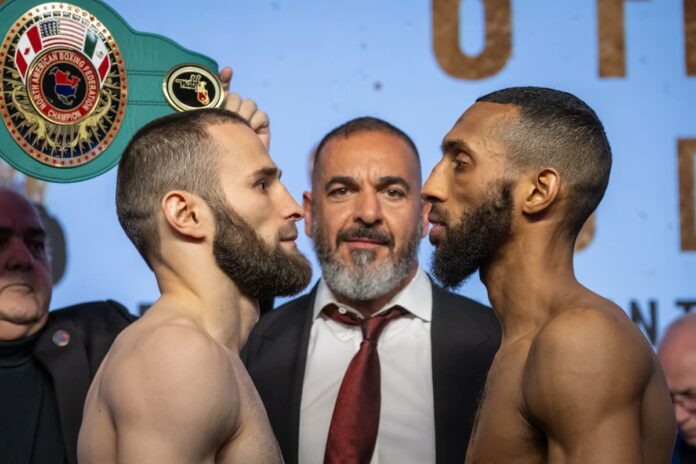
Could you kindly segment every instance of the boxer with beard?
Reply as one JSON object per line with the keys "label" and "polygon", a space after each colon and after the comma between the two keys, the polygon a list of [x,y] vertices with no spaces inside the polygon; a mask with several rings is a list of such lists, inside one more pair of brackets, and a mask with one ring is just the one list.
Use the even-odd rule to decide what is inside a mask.
{"label": "boxer with beard", "polygon": [[667,463],[674,443],[675,425],[663,372],[649,343],[620,307],[580,285],[573,271],[574,244],[581,227],[599,204],[608,182],[612,155],[602,124],[592,109],[574,95],[550,89],[526,87],[505,89],[482,97],[462,115],[442,141],[443,155],[423,187],[422,197],[432,204],[430,237],[436,248],[433,263],[434,274],[446,286],[455,287],[478,269],[504,334],[490,372],[467,455],[466,463],[594,463]]}
{"label": "boxer with beard", "polygon": [[268,121],[251,115],[248,121],[227,110],[212,109],[173,114],[149,123],[133,137],[119,164],[116,200],[118,217],[123,228],[154,273],[162,295],[146,314],[118,337],[98,371],[87,398],[78,447],[80,463],[160,462],[165,463],[279,463],[283,461],[261,402],[238,355],[258,315],[258,299],[276,295],[291,295],[303,289],[312,277],[309,263],[296,248],[296,223],[304,214],[280,181],[280,173],[254,129]]}
{"label": "boxer with beard", "polygon": [[242,356],[267,410],[287,463],[438,463],[461,462],[464,458],[478,399],[501,334],[492,310],[461,296],[452,294],[434,285],[418,265],[417,253],[426,225],[424,205],[420,198],[421,171],[418,151],[409,137],[391,124],[373,117],[354,119],[334,129],[321,140],[313,159],[311,192],[304,193],[305,231],[313,240],[323,277],[311,292],[263,316],[250,336]]}

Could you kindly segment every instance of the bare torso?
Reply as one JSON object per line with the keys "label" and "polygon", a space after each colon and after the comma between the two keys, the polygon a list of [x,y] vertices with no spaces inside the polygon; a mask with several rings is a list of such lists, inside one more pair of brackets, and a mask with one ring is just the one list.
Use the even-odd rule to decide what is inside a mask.
{"label": "bare torso", "polygon": [[134,462],[203,463],[282,463],[282,458],[262,403],[238,355],[218,343],[202,330],[185,320],[154,317],[149,320],[146,316],[122,333],[117,339],[96,375],[85,404],[85,412],[78,445],[80,464]]}
{"label": "bare torso", "polygon": [[[674,421],[663,375],[654,353],[635,326],[618,307],[600,297],[583,295],[579,302],[584,309],[576,312],[569,304],[570,314],[561,309],[539,328],[514,339],[504,337],[488,376],[486,388],[469,445],[466,463],[471,464],[522,464],[582,462],[668,463],[674,438]],[[616,395],[632,396],[635,391],[635,398],[622,404],[612,399],[614,384],[617,388]],[[605,340],[605,335],[620,338],[618,342]],[[624,350],[617,353],[603,354],[602,350]],[[566,333],[570,348],[563,347]],[[607,364],[595,369],[592,364]],[[586,352],[589,359],[581,359]],[[589,325],[581,328],[584,320]]]}

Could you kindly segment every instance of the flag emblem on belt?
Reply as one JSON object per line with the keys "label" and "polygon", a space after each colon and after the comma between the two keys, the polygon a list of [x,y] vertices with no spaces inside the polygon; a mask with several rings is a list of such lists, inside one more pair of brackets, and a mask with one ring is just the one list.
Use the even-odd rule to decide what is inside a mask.
{"label": "flag emblem on belt", "polygon": [[121,126],[125,114],[128,91],[125,65],[119,49],[109,30],[89,11],[68,3],[44,3],[33,7],[14,22],[0,45],[0,114],[13,139],[28,156],[57,170],[54,178],[48,180],[69,181],[83,179],[80,168],[100,156],[113,141]]}

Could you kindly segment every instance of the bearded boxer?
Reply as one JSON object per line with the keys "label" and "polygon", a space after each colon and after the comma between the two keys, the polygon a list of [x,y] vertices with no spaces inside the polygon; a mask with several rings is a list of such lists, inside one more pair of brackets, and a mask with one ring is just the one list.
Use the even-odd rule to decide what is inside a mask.
{"label": "bearded boxer", "polygon": [[[149,462],[184,463],[278,463],[283,461],[261,402],[237,354],[258,317],[258,298],[296,293],[306,286],[312,274],[309,264],[295,246],[296,223],[304,214],[280,181],[280,173],[258,135],[244,118],[226,110],[210,109],[169,115],[148,124],[133,137],[120,162],[117,183],[116,204],[120,223],[156,277],[162,295],[147,313],[118,338],[107,356],[89,391],[79,442],[79,457],[81,463]],[[251,116],[249,120],[256,129],[265,122]]]}

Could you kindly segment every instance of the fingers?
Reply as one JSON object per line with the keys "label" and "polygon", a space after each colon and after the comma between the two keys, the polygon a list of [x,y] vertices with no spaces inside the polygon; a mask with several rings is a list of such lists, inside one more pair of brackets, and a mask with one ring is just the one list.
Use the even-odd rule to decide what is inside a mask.
{"label": "fingers", "polygon": [[242,100],[237,113],[242,117],[248,121],[250,121],[252,117],[257,110],[257,106],[254,100],[248,99],[244,99],[246,100]]}
{"label": "fingers", "polygon": [[239,110],[242,100],[240,95],[236,93],[231,93],[226,96],[224,103],[224,108],[235,113],[239,113]]}
{"label": "fingers", "polygon": [[252,117],[257,111],[257,106],[254,100],[248,99],[243,99],[236,93],[230,93],[225,100],[224,108],[228,110],[236,113],[248,121],[250,121]]}
{"label": "fingers", "polygon": [[229,91],[231,79],[232,81],[233,72],[232,67],[226,66],[220,71],[218,76],[222,84],[224,93]]}
{"label": "fingers", "polygon": [[269,127],[269,119],[266,113],[260,110],[255,112],[249,120],[249,123],[252,129],[257,132],[261,129]]}
{"label": "fingers", "polygon": [[237,114],[248,122],[250,126],[256,133],[259,137],[264,145],[268,148],[270,143],[270,124],[268,116],[264,111],[258,110],[256,102],[250,99],[242,99],[240,95],[236,93],[229,93],[224,100],[224,108]]}
{"label": "fingers", "polygon": [[257,128],[253,125],[257,124],[260,128],[265,120],[266,126],[268,123],[268,117],[264,112],[257,109],[257,105],[255,101],[250,99],[242,99],[240,95],[236,93],[229,93],[225,99],[224,108],[237,114],[249,122],[252,128]]}

